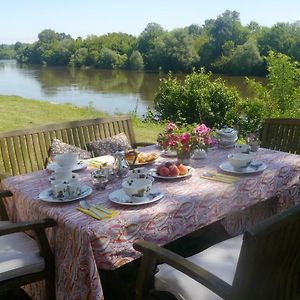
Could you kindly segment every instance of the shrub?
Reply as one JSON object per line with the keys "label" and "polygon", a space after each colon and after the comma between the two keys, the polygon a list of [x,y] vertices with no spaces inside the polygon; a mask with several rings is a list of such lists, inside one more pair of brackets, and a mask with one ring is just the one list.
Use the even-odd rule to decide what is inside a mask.
{"label": "shrub", "polygon": [[238,119],[237,110],[240,99],[237,89],[226,86],[224,81],[220,78],[213,81],[211,78],[211,73],[205,73],[203,69],[198,72],[194,71],[190,74],[181,82],[170,73],[167,78],[162,80],[154,100],[154,106],[161,120],[171,120],[175,122],[183,120],[189,124],[194,123],[205,123],[210,127],[233,126]]}

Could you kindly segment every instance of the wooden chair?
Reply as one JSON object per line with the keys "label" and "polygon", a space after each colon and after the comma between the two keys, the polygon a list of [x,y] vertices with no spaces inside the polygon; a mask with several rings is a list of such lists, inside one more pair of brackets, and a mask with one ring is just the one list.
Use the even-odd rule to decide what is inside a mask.
{"label": "wooden chair", "polygon": [[39,127],[0,133],[0,180],[6,177],[28,173],[44,169],[47,163],[49,153],[49,149],[52,143],[53,139],[58,139],[64,142],[78,147],[87,150],[87,144],[92,141],[111,137],[120,133],[125,133],[132,147],[149,145],[149,143],[137,143],[135,137],[131,117],[125,115],[114,117],[75,121],[47,125]]}
{"label": "wooden chair", "polygon": [[300,152],[300,119],[268,119],[264,121],[261,143],[261,147],[287,152],[299,154]]}
{"label": "wooden chair", "polygon": [[[222,242],[186,259],[166,249],[145,241],[139,241],[134,244],[134,248],[143,253],[136,290],[136,300],[145,299],[212,299],[257,300],[264,299],[281,300],[299,299],[300,293],[300,206],[296,205],[279,214],[266,219],[241,235]],[[159,272],[154,275],[157,262],[164,263],[158,266]]]}
{"label": "wooden chair", "polygon": [[[51,300],[55,299],[55,276],[54,257],[52,253],[47,239],[45,233],[45,228],[57,225],[53,220],[48,219],[22,222],[18,223],[13,223],[9,222],[8,217],[3,200],[4,197],[12,197],[11,191],[0,191],[0,215],[1,219],[0,224],[0,294],[7,291],[15,289],[24,285],[42,280],[46,280],[46,289],[47,299]],[[35,235],[35,240],[23,232],[31,230]]]}

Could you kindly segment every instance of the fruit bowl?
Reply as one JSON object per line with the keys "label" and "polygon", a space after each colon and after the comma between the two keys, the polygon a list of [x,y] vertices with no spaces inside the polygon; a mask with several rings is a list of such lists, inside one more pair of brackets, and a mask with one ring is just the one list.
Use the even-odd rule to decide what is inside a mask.
{"label": "fruit bowl", "polygon": [[188,166],[186,166],[181,163],[169,162],[165,162],[157,167],[156,169],[152,169],[150,173],[150,175],[156,178],[166,179],[170,179],[181,178],[186,177],[192,175],[192,173],[194,169]]}

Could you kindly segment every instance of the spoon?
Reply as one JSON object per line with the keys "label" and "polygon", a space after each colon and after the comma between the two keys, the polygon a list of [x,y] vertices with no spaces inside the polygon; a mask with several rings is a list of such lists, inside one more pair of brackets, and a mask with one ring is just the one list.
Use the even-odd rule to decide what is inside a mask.
{"label": "spoon", "polygon": [[94,214],[100,218],[102,218],[105,216],[99,212],[85,200],[81,200],[79,203],[81,207],[87,210],[89,210],[94,213]]}

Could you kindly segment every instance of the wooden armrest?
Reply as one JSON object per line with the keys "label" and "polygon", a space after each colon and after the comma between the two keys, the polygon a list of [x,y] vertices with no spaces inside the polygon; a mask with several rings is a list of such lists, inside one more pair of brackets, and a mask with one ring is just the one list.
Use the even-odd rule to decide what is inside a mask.
{"label": "wooden armrest", "polygon": [[[213,274],[198,266],[179,255],[166,249],[153,244],[146,241],[139,241],[133,244],[134,249],[143,253],[144,255],[143,260],[150,262],[150,265],[153,265],[153,261],[157,261],[166,263],[202,284],[209,289],[221,297],[226,299],[229,298],[232,292],[232,287],[227,283]],[[140,282],[138,284],[138,288],[141,287],[141,294],[137,291],[138,298],[143,292],[144,287],[143,285],[148,283],[143,283],[141,280],[148,280],[142,273]]]}
{"label": "wooden armrest", "polygon": [[29,230],[40,230],[48,227],[52,227],[56,225],[57,224],[54,220],[50,219],[44,219],[40,220],[37,220],[20,222],[16,223],[11,223],[0,227],[0,236],[9,234],[17,232],[21,232]]}
{"label": "wooden armrest", "polygon": [[5,197],[11,197],[13,195],[11,191],[7,190],[0,190],[0,198]]}

